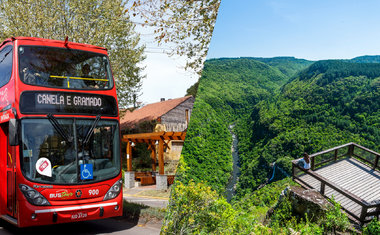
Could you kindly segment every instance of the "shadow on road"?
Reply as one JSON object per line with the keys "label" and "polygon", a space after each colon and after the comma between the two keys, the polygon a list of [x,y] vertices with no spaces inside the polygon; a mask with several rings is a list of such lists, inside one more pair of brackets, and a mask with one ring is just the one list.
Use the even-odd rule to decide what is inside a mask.
{"label": "shadow on road", "polygon": [[140,218],[141,214],[141,210],[149,208],[148,206],[140,204],[129,203],[124,200],[123,209],[123,216],[121,217],[117,217],[118,221],[120,219],[129,221],[137,224]]}

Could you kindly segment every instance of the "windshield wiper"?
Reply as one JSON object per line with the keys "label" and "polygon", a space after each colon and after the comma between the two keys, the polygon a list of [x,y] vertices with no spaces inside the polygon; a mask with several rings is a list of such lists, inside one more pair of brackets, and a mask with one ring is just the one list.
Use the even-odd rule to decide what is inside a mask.
{"label": "windshield wiper", "polygon": [[83,145],[85,145],[89,142],[90,138],[93,133],[95,128],[101,117],[101,115],[97,115],[96,118],[93,123],[91,127],[87,133],[85,138],[83,142]]}
{"label": "windshield wiper", "polygon": [[61,125],[60,125],[55,117],[50,113],[46,115],[53,126],[62,137],[64,140],[70,143],[74,142],[73,141],[73,137],[68,135],[64,130]]}
{"label": "windshield wiper", "polygon": [[5,60],[8,55],[13,51],[11,49],[10,51],[6,53],[0,62],[1,63]]}

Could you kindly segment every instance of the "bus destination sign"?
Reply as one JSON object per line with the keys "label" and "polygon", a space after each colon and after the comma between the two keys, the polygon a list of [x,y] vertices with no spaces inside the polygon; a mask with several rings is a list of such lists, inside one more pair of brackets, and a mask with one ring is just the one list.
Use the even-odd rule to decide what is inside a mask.
{"label": "bus destination sign", "polygon": [[69,106],[76,105],[74,106],[96,107],[101,107],[102,105],[102,98],[98,97],[78,95],[67,94],[65,95],[59,94],[55,94],[37,93],[35,96],[37,106],[52,105],[58,105]]}
{"label": "bus destination sign", "polygon": [[66,92],[35,91],[27,91],[22,93],[20,103],[20,109],[23,114],[40,114],[44,113],[66,114],[99,115],[117,116],[117,110],[116,101],[113,97],[104,95],[94,94]]}

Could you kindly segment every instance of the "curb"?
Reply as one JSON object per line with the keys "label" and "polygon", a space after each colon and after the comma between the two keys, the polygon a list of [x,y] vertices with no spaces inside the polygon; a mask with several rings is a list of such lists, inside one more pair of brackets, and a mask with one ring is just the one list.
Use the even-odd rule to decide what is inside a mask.
{"label": "curb", "polygon": [[140,198],[156,199],[165,200],[169,200],[169,198],[161,197],[147,196],[139,195],[127,194],[123,194],[123,197],[127,197]]}

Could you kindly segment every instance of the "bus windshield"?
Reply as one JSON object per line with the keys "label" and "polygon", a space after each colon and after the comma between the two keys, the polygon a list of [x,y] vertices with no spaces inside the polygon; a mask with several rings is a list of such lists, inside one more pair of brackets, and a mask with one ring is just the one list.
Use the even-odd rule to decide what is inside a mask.
{"label": "bus windshield", "polygon": [[[119,133],[117,121],[106,120],[82,119],[56,119],[59,127],[53,125],[52,121],[48,119],[23,119],[21,123],[22,135],[22,157],[21,161],[23,174],[29,179],[35,182],[54,184],[73,184],[90,183],[107,179],[117,176],[120,171],[120,160]],[[65,134],[61,133],[63,129]]]}
{"label": "bus windshield", "polygon": [[21,46],[18,48],[19,60],[19,72],[20,78],[25,84],[49,87],[73,89],[89,89],[93,90],[106,89],[111,89],[113,85],[113,82],[108,58],[106,55],[85,51],[66,48],[61,48],[37,46]]}

